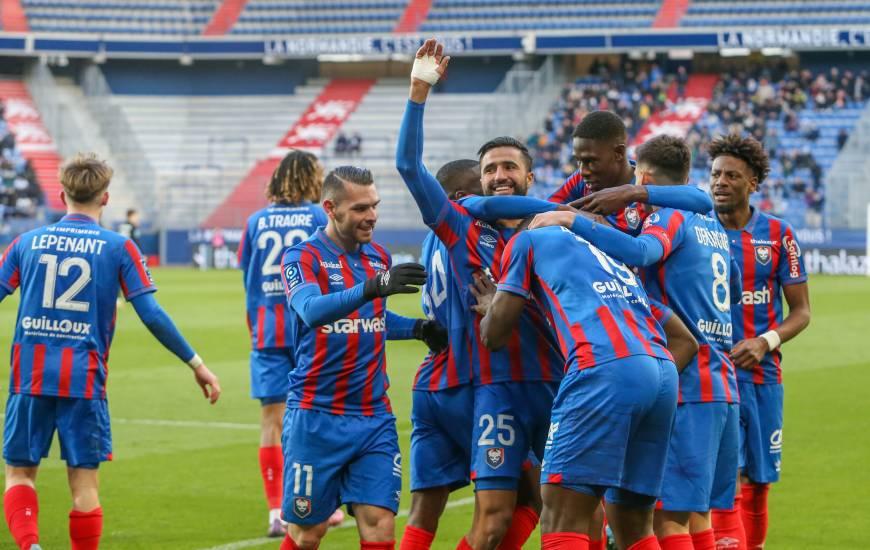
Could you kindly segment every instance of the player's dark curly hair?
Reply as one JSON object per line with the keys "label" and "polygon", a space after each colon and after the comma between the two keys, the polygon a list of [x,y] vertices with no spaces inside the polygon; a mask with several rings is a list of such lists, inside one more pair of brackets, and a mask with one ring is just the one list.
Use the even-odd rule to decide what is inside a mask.
{"label": "player's dark curly hair", "polygon": [[[446,163],[440,168],[436,174],[436,178],[450,199],[456,199],[458,193],[467,194],[472,190],[463,188],[468,178],[462,178],[466,173],[472,170],[478,172],[479,161],[471,159],[460,159]],[[478,181],[477,189],[473,192],[480,195],[481,189]]]}
{"label": "player's dark curly hair", "polygon": [[609,111],[594,111],[587,114],[575,128],[571,136],[577,138],[611,142],[618,141],[626,142],[627,134],[625,125],[622,119],[616,114]]}
{"label": "player's dark curly hair", "polygon": [[638,164],[642,164],[652,168],[653,175],[667,181],[655,181],[659,183],[682,184],[687,181],[691,163],[691,151],[683,139],[667,135],[661,135],[650,139],[637,148],[636,152]]}
{"label": "player's dark curly hair", "polygon": [[335,168],[327,174],[324,180],[321,193],[321,200],[330,200],[335,201],[343,195],[345,182],[364,186],[373,185],[374,182],[372,173],[367,169],[349,165],[344,165]]}
{"label": "player's dark curly hair", "polygon": [[320,195],[323,178],[322,170],[315,155],[301,150],[292,150],[284,157],[272,176],[265,193],[268,200],[274,203],[280,203],[295,204],[304,201],[316,202]]}
{"label": "player's dark curly hair", "polygon": [[751,136],[741,136],[737,134],[729,134],[715,139],[708,145],[708,152],[711,162],[720,156],[730,156],[743,160],[755,174],[760,185],[770,172],[769,158],[761,143]]}
{"label": "player's dark curly hair", "polygon": [[478,151],[479,160],[482,160],[483,156],[490,150],[501,147],[509,147],[514,148],[520,151],[526,164],[526,169],[531,170],[533,162],[532,157],[527,147],[521,141],[509,136],[499,136],[483,144]]}

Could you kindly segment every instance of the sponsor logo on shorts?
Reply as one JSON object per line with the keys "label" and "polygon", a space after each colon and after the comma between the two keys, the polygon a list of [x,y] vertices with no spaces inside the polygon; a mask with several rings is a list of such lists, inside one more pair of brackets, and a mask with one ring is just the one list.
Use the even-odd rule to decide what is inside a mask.
{"label": "sponsor logo on shorts", "polygon": [[730,537],[726,536],[716,540],[716,550],[737,550],[739,547],[740,540]]}
{"label": "sponsor logo on shorts", "polygon": [[394,457],[393,462],[393,475],[400,478],[402,477],[401,454],[397,453]]}
{"label": "sponsor logo on shorts", "polygon": [[294,514],[298,517],[303,519],[307,517],[311,514],[312,510],[312,505],[310,499],[305,497],[295,497],[293,503],[293,508]]}
{"label": "sponsor logo on shorts", "polygon": [[492,469],[496,469],[500,467],[504,462],[505,453],[504,448],[491,448],[486,450],[486,462]]}
{"label": "sponsor logo on shorts", "polygon": [[783,436],[782,429],[778,429],[773,431],[770,437],[770,453],[772,454],[781,453],[783,441],[782,440]]}
{"label": "sponsor logo on shorts", "polygon": [[548,434],[545,446],[546,448],[550,448],[553,445],[555,436],[559,428],[559,422],[551,422],[549,426]]}
{"label": "sponsor logo on shorts", "polygon": [[755,255],[756,259],[760,264],[765,265],[769,263],[771,258],[771,247],[766,245],[762,246],[755,246]]}

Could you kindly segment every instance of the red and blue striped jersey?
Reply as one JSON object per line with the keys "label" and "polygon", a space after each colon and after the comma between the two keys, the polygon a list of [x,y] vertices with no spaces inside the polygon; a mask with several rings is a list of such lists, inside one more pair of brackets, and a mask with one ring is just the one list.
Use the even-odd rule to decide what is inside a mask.
{"label": "red and blue striped jersey", "polygon": [[[346,317],[318,327],[308,327],[291,308],[289,320],[291,335],[289,346],[293,352],[296,367],[289,375],[290,384],[288,406],[340,414],[370,415],[392,413],[387,393],[389,383],[386,371],[385,348],[387,325],[386,298],[377,298],[366,303]],[[288,249],[283,258],[284,280],[289,298],[305,286],[316,285],[323,295],[348,289],[391,267],[391,257],[387,250],[373,242],[362,245],[357,252],[347,252],[334,243],[321,228],[308,239]]]}
{"label": "red and blue striped jersey", "polygon": [[397,149],[397,168],[420,210],[423,220],[443,244],[447,252],[457,291],[453,297],[447,296],[453,302],[447,311],[461,311],[469,348],[468,360],[472,368],[472,379],[475,384],[517,381],[557,381],[561,379],[564,360],[555,337],[538,305],[529,302],[506,347],[495,352],[488,350],[480,341],[480,316],[469,307],[476,302],[469,289],[476,274],[489,273],[497,280],[499,275],[501,254],[513,231],[497,228],[473,216],[462,204],[481,198],[467,197],[458,202],[450,200],[441,185],[422,163],[424,105],[408,100],[400,131]]}
{"label": "red and blue striped jersey", "polygon": [[456,202],[448,200],[434,226],[434,231],[447,250],[460,292],[461,308],[465,313],[464,323],[470,348],[470,361],[473,373],[473,381],[477,384],[518,381],[557,381],[561,379],[564,359],[553,331],[546,321],[543,311],[536,302],[528,301],[519,323],[505,347],[494,352],[481,344],[480,331],[481,317],[470,308],[476,302],[469,289],[473,283],[475,274],[488,274],[498,281],[501,274],[501,259],[506,243],[513,235],[513,229],[500,229],[473,217],[461,204],[476,197],[469,197]]}
{"label": "red and blue striped jersey", "polygon": [[[642,228],[642,223],[651,211],[648,206],[642,203],[633,203],[621,211],[606,217],[609,223],[614,227],[628,234],[635,236],[639,234]],[[568,204],[588,195],[593,192],[586,184],[579,170],[571,174],[562,185],[548,197],[548,201],[561,204]],[[635,184],[634,176],[629,184]],[[630,161],[631,165],[635,167],[635,161]]]}
{"label": "red and blue striped jersey", "polygon": [[502,266],[498,289],[535,300],[544,306],[549,323],[556,328],[561,349],[566,359],[565,372],[573,369],[580,370],[632,355],[644,355],[673,360],[667,349],[663,330],[655,319],[646,293],[631,269],[608,256],[581,237],[563,227],[547,227],[519,233],[510,240],[502,257]]}
{"label": "red and blue striped jersey", "polygon": [[[743,290],[740,303],[732,306],[731,315],[734,331],[734,342],[758,336],[779,326],[783,317],[782,286],[805,283],[807,278],[800,247],[793,230],[785,221],[754,209],[747,226],[739,230],[726,230],[730,241],[731,252],[741,269]],[[737,380],[759,384],[782,383],[781,352],[778,348],[764,356],[761,362],[751,370],[737,369]]]}
{"label": "red and blue striped jersey", "polygon": [[275,348],[287,347],[289,340],[289,326],[287,322],[289,311],[281,278],[281,259],[285,249],[307,239],[318,227],[326,225],[327,219],[321,207],[306,201],[299,204],[273,204],[252,214],[247,221],[238,250],[238,265],[242,269],[246,296],[247,322],[251,339],[252,349]]}
{"label": "red and blue striped jersey", "polygon": [[156,290],[142,255],[132,240],[100,227],[94,219],[78,214],[68,214],[56,223],[23,234],[8,247],[0,260],[0,284],[10,293],[20,286],[21,296],[11,354],[10,392],[20,394],[95,399],[105,399],[109,351],[115,328],[116,302],[119,288],[127,299]]}
{"label": "red and blue striped jersey", "polygon": [[428,274],[428,279],[423,288],[422,307],[426,317],[436,321],[448,331],[448,348],[438,353],[429,352],[419,367],[413,385],[413,390],[436,391],[451,388],[470,383],[471,379],[470,351],[464,324],[465,314],[447,249],[431,231],[425,238],[422,248],[422,262]]}
{"label": "red and blue striped jersey", "polygon": [[640,270],[644,285],[650,296],[671,308],[685,323],[699,343],[699,353],[680,374],[680,402],[738,402],[735,369],[728,355],[732,346],[731,297],[731,282],[732,264],[727,234],[719,222],[709,216],[664,208],[649,215],[644,223],[643,235],[650,235],[660,242],[665,252],[660,261]]}

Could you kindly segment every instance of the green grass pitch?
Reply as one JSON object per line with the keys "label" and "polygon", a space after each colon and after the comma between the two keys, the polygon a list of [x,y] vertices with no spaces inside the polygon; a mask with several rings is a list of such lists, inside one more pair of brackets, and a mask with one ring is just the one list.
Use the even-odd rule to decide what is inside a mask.
{"label": "green grass pitch", "polygon": [[[266,511],[257,460],[259,405],[248,397],[248,347],[240,274],[159,268],[154,274],[160,288],[157,297],[210,367],[219,375],[225,391],[218,406],[208,407],[187,368],[164,350],[139,322],[131,306],[121,309],[110,361],[109,403],[113,421],[114,461],[101,467],[101,492],[105,521],[102,547],[112,549],[278,548],[278,541],[262,539],[266,526]],[[810,329],[785,348],[786,419],[783,481],[772,490],[770,500],[771,522],[768,549],[857,548],[867,545],[870,475],[866,462],[870,447],[866,433],[870,404],[867,393],[870,382],[870,278],[814,277],[811,281],[813,316]],[[39,476],[41,542],[44,548],[67,548],[70,499],[56,441],[50,458],[43,463]],[[392,382],[391,397],[396,413],[403,454],[407,459],[411,381],[424,349],[416,342],[389,343],[388,366]],[[433,549],[453,549],[471,520],[470,489],[457,492],[452,500],[464,500],[446,511]],[[17,295],[0,305],[0,350],[8,354],[17,305]],[[342,528],[329,532],[321,549],[358,548],[355,528]],[[407,315],[419,314],[419,297],[390,298],[391,309]],[[1,527],[0,548],[12,548],[11,536]],[[526,548],[539,548],[539,536],[535,533]],[[410,504],[406,479],[402,509]],[[0,384],[8,383],[8,367],[4,367]],[[397,532],[400,537],[405,518],[399,518]]]}

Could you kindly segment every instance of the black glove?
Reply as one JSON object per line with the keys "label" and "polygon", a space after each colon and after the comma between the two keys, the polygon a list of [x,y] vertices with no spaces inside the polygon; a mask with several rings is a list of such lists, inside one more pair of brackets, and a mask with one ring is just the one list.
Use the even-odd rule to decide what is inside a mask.
{"label": "black glove", "polygon": [[411,285],[421,285],[425,284],[427,276],[424,266],[417,263],[405,263],[393,267],[389,270],[379,272],[373,277],[367,280],[364,285],[364,297],[369,300],[379,297],[383,297],[399,293],[416,293],[419,289]]}
{"label": "black glove", "polygon": [[422,319],[418,319],[415,323],[413,333],[415,338],[425,343],[431,351],[437,353],[445,349],[448,344],[448,338],[447,331],[439,324],[435,321]]}

